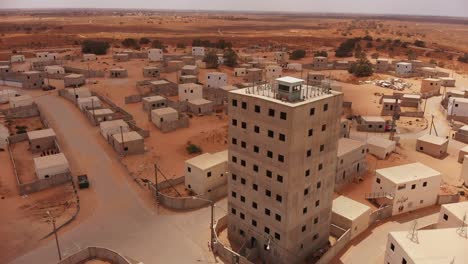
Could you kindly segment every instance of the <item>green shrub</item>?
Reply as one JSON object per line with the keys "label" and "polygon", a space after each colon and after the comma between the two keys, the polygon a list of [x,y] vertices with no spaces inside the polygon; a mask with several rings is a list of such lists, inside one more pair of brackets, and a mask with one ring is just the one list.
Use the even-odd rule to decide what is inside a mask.
{"label": "green shrub", "polygon": [[328,55],[327,51],[318,51],[314,53],[314,56],[317,57],[328,57]]}
{"label": "green shrub", "polygon": [[468,63],[468,53],[463,54],[465,55],[459,57],[458,60],[460,62],[464,63]]}
{"label": "green shrub", "polygon": [[141,45],[145,44],[149,44],[151,41],[149,38],[143,37],[141,39],[140,37],[139,44],[143,44]]}
{"label": "green shrub", "polygon": [[139,46],[136,40],[132,38],[127,38],[123,40],[121,44],[123,44],[121,45],[128,48],[132,48],[139,47]]}
{"label": "green shrub", "polygon": [[238,57],[237,53],[233,50],[231,49],[227,49],[224,53],[223,57],[224,59],[224,63],[226,66],[233,67],[236,65],[237,65],[237,61]]}
{"label": "green shrub", "polygon": [[367,59],[363,58],[362,58],[359,60],[348,69],[349,73],[350,73],[357,77],[364,77],[371,76],[373,73],[373,68],[371,63]]}
{"label": "green shrub", "polygon": [[82,42],[82,52],[85,53],[90,53],[98,55],[105,55],[110,46],[109,42],[101,41],[90,40],[86,40]]}
{"label": "green shrub", "polygon": [[186,148],[187,152],[190,154],[201,153],[202,151],[202,149],[198,146],[194,144],[189,144]]}
{"label": "green shrub", "polygon": [[296,49],[298,50],[295,50],[291,53],[290,58],[290,59],[295,60],[297,60],[305,57],[306,53],[306,51],[301,49]]}
{"label": "green shrub", "polygon": [[215,50],[210,50],[210,51],[206,53],[204,59],[203,57],[203,62],[205,62],[207,68],[217,68],[218,66],[218,57]]}

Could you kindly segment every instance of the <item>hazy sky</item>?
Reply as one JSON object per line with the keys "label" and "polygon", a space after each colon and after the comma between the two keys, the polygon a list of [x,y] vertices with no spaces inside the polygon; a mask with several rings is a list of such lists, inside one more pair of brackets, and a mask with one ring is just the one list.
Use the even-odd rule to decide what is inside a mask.
{"label": "hazy sky", "polygon": [[354,13],[400,14],[438,15],[443,16],[455,16],[468,17],[468,0],[280,0],[282,1],[274,0],[0,0],[0,9],[7,8],[129,8],[170,9],[220,10],[276,11],[323,12]]}

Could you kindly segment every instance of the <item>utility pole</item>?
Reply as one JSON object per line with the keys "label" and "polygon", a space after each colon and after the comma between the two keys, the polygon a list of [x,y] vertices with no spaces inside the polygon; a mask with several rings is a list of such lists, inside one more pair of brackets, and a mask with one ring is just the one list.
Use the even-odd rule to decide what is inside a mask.
{"label": "utility pole", "polygon": [[158,200],[158,194],[159,196],[158,191],[158,170],[156,162],[154,165],[154,169],[155,183],[155,190],[156,200]]}
{"label": "utility pole", "polygon": [[51,221],[53,226],[53,232],[55,237],[56,243],[59,258],[60,262],[62,260],[60,248],[58,238],[56,227],[55,218],[51,215],[49,211],[47,211],[47,214]]}

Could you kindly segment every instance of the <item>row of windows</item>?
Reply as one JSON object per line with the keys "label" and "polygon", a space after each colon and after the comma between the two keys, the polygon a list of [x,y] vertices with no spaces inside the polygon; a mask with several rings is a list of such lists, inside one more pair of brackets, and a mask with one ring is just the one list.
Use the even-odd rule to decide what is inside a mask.
{"label": "row of windows", "polygon": [[[264,233],[270,235],[271,231],[269,227],[265,226],[264,227]],[[257,227],[258,225],[257,221],[255,219],[251,219],[251,224],[253,227]],[[275,232],[274,234],[274,238],[279,241],[280,239],[281,241],[281,236],[279,233]],[[245,220],[245,214],[241,212],[239,212],[239,217],[241,220]],[[233,215],[237,215],[237,211],[235,208],[231,208],[231,212]],[[241,228],[239,231],[241,236],[245,236],[245,234],[243,230]],[[279,221],[281,221],[281,215],[280,217],[277,213],[276,216],[277,221],[279,216]],[[267,210],[266,208],[265,210]]]}
{"label": "row of windows", "polygon": [[[402,184],[402,185],[397,186],[398,190],[406,189],[406,184]],[[412,190],[416,189],[417,184],[412,184],[411,187]],[[427,181],[426,181],[422,183],[422,187],[427,187]],[[376,178],[376,182],[379,184],[381,183],[381,179],[380,178]]]}
{"label": "row of windows", "polygon": [[[395,251],[395,247],[393,243],[390,243],[390,249],[394,252]],[[405,258],[403,256],[402,258],[402,262],[400,263],[405,264],[407,264],[407,262]]]}
{"label": "row of windows", "polygon": [[[271,108],[269,108],[268,111],[268,116],[273,117],[275,117],[276,113],[276,110]],[[254,112],[259,113],[263,112],[262,111],[261,106],[257,105],[254,105]],[[287,113],[285,112],[280,112],[279,117],[281,118],[279,119],[286,120],[287,118]],[[241,104],[241,108],[245,110],[248,110],[248,106],[247,102],[242,101]],[[238,105],[238,100],[236,99],[232,99],[232,105],[233,107],[237,107]],[[315,108],[310,108],[309,113],[310,117],[311,116],[315,115]],[[323,105],[323,112],[329,111],[328,110],[328,105],[327,103]]]}

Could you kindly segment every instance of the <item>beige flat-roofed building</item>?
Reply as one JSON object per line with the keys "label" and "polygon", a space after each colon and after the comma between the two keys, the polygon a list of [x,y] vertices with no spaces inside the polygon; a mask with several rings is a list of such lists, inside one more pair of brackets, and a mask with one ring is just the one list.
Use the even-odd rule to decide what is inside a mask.
{"label": "beige flat-roofed building", "polygon": [[50,66],[45,66],[44,71],[49,74],[63,74],[65,73],[65,69],[63,67],[56,65],[52,65]]}
{"label": "beige flat-roofed building", "polygon": [[23,55],[12,55],[10,59],[11,63],[21,63],[26,61],[25,56]]}
{"label": "beige flat-roofed building", "polygon": [[92,97],[78,98],[77,100],[78,108],[79,106],[80,110],[84,111],[88,109],[94,109],[101,108],[102,105],[100,99],[96,96],[90,96]]}
{"label": "beige flat-roofed building", "polygon": [[447,154],[448,143],[448,139],[428,134],[427,134],[417,139],[416,144],[416,150],[437,158],[441,158]]}
{"label": "beige flat-roofed building", "polygon": [[188,83],[184,84],[179,84],[178,89],[178,91],[179,101],[184,102],[182,101],[187,101],[204,98],[203,97],[203,87],[204,86],[193,83]]}
{"label": "beige flat-roofed building", "polygon": [[262,82],[263,78],[263,70],[258,68],[249,68],[248,70],[247,68],[247,73],[246,78],[248,82],[253,83]]}
{"label": "beige flat-roofed building", "polygon": [[282,77],[282,67],[278,65],[269,65],[265,67],[265,75],[267,80],[277,79],[278,78]]}
{"label": "beige flat-roofed building", "polygon": [[85,76],[82,74],[69,74],[64,77],[64,87],[76,87],[81,86],[85,84],[86,80]]}
{"label": "beige flat-roofed building", "polygon": [[400,105],[403,107],[413,107],[418,108],[420,104],[421,100],[421,95],[417,94],[404,94],[402,97]]}
{"label": "beige flat-roofed building", "polygon": [[468,188],[468,155],[465,155],[463,159],[462,167],[460,175],[460,179],[464,182],[464,186],[467,186]]}
{"label": "beige flat-roofed building", "polygon": [[376,63],[375,68],[376,72],[384,72],[388,71],[390,67],[390,63],[389,59],[383,58],[378,58],[376,61]]}
{"label": "beige flat-roofed building", "polygon": [[319,57],[314,57],[313,60],[312,64],[312,68],[318,70],[323,70],[328,68],[328,59],[327,57],[317,56]]}
{"label": "beige flat-roofed building", "polygon": [[144,142],[144,138],[139,134],[135,131],[130,131],[128,132],[116,133],[112,135],[110,143],[118,154],[122,155],[135,154],[140,154],[144,153],[145,149]]}
{"label": "beige flat-roofed building", "polygon": [[205,56],[205,48],[203,47],[192,47],[192,56]]}
{"label": "beige flat-roofed building", "polygon": [[307,82],[309,85],[313,85],[317,86],[321,85],[322,81],[325,80],[325,76],[323,73],[317,72],[309,72],[307,76]]}
{"label": "beige flat-roofed building", "polygon": [[160,69],[158,67],[154,66],[145,66],[147,67],[143,67],[143,77],[150,78],[158,78],[160,75]]}
{"label": "beige flat-roofed building", "polygon": [[380,159],[386,159],[391,153],[395,151],[396,147],[396,142],[393,141],[382,137],[375,136],[368,139],[367,140],[367,148],[370,154],[374,155],[375,156]]}
{"label": "beige flat-roofed building", "polygon": [[101,122],[114,120],[113,119],[114,113],[111,109],[106,108],[102,108],[100,109],[91,109],[87,111],[88,118],[89,117],[92,121],[95,126]]}
{"label": "beige flat-roofed building", "polygon": [[381,115],[384,116],[392,115],[396,112],[399,112],[400,108],[399,105],[400,107],[401,100],[399,100],[392,98],[384,98],[382,101],[382,106]]}
{"label": "beige flat-roofed building", "polygon": [[129,61],[130,57],[129,58],[129,54],[125,53],[118,53],[114,55],[113,54],[113,59],[116,61],[120,62]]}
{"label": "beige flat-roofed building", "polygon": [[19,107],[32,105],[33,103],[33,98],[29,95],[19,95],[21,96],[11,97],[10,96],[9,103],[10,108],[14,108]]}
{"label": "beige flat-roofed building", "polygon": [[176,70],[180,69],[184,66],[184,62],[180,60],[170,60],[172,61],[168,61],[167,64],[168,68],[176,69]]}
{"label": "beige flat-roofed building", "polygon": [[109,69],[109,77],[112,78],[124,78],[128,77],[128,71],[126,69],[120,68]]}
{"label": "beige flat-roofed building", "polygon": [[464,159],[464,156],[467,155],[468,155],[468,146],[463,147],[462,149],[460,149],[458,157],[458,161],[459,163],[463,163]]}
{"label": "beige flat-roofed building", "polygon": [[150,97],[146,97],[142,98],[142,105],[144,110],[147,111],[158,108],[162,108],[167,107],[167,100],[165,97],[159,96],[148,96]]}
{"label": "beige flat-roofed building", "polygon": [[148,52],[148,57],[149,61],[163,61],[163,50],[161,49],[149,49]]}
{"label": "beige flat-roofed building", "polygon": [[298,63],[288,63],[287,65],[287,69],[293,71],[302,71],[302,64]]}
{"label": "beige flat-roofed building", "polygon": [[63,153],[59,153],[57,154],[50,155],[34,158],[33,160],[36,174],[39,179],[46,179],[52,176],[65,173],[69,173],[69,165],[68,161]]}
{"label": "beige flat-roofed building", "polygon": [[182,60],[184,64],[189,65],[194,65],[195,63],[195,58],[192,56],[182,56],[180,59]]}
{"label": "beige flat-roofed building", "polygon": [[333,200],[332,208],[332,212],[331,223],[340,227],[346,230],[349,229],[351,233],[351,239],[355,237],[367,229],[369,225],[369,220],[371,212],[371,208],[368,206],[353,200],[344,196],[339,196]]}
{"label": "beige flat-roofed building", "polygon": [[353,182],[356,178],[365,174],[367,170],[366,151],[366,143],[360,141],[347,138],[340,138],[338,141],[338,151],[337,155],[338,159],[335,180],[335,190],[349,183]]}
{"label": "beige flat-roofed building", "polygon": [[408,62],[398,62],[395,67],[395,71],[398,76],[409,76],[412,72],[412,64]]}
{"label": "beige flat-roofed building", "polygon": [[246,76],[247,72],[247,69],[245,68],[234,68],[234,71],[233,72],[235,77],[241,77]]}
{"label": "beige flat-roofed building", "polygon": [[17,91],[13,89],[2,89],[4,90],[0,90],[0,104],[8,103],[10,99],[10,98],[15,97],[20,95],[21,94]]}
{"label": "beige flat-roofed building", "polygon": [[385,254],[385,264],[399,264],[403,263],[412,264],[440,264],[444,263],[457,264],[464,264],[468,258],[468,239],[460,235],[457,228],[449,228],[445,229],[440,229],[418,230],[414,240],[410,239],[408,230],[389,233]]}
{"label": "beige flat-roofed building", "polygon": [[181,75],[198,75],[199,71],[198,67],[194,65],[186,65],[182,67],[181,71]]}
{"label": "beige flat-roofed building", "polygon": [[376,170],[376,179],[372,187],[372,193],[384,193],[393,197],[391,200],[392,206],[392,215],[395,215],[434,205],[436,204],[441,182],[441,173],[421,163],[417,162],[418,163],[413,163]]}
{"label": "beige flat-roofed building", "polygon": [[70,88],[66,89],[68,94],[72,97],[77,99],[80,98],[84,98],[91,97],[92,95],[91,91],[87,88],[85,87],[81,87],[79,88]]}
{"label": "beige flat-roofed building", "polygon": [[188,101],[188,103],[187,103],[189,111],[195,114],[209,114],[213,112],[213,102],[209,100],[203,99],[205,98],[199,98],[201,99],[196,99]]}
{"label": "beige flat-roofed building", "polygon": [[111,136],[114,134],[124,132],[129,132],[130,130],[129,126],[124,120],[120,119],[116,120],[101,122],[100,124],[100,128],[101,134],[106,140]]}
{"label": "beige flat-roofed building", "polygon": [[194,75],[181,75],[183,76],[179,76],[179,82],[180,84],[193,83],[197,83],[198,81],[198,77]]}
{"label": "beige flat-roofed building", "polygon": [[185,185],[187,189],[192,190],[195,194],[200,195],[209,192],[215,188],[227,184],[227,176],[228,172],[227,168],[228,156],[228,151],[227,150],[215,153],[205,153],[185,161]]}
{"label": "beige flat-roofed building", "polygon": [[377,132],[385,132],[386,130],[386,121],[384,118],[377,116],[362,116],[361,118],[361,122],[357,125],[357,129],[358,131]]}
{"label": "beige flat-roofed building", "polygon": [[437,228],[460,228],[464,223],[467,224],[468,218],[468,200],[463,202],[451,203],[441,205],[438,221]]}
{"label": "beige flat-roofed building", "polygon": [[428,98],[428,97],[440,95],[441,82],[442,81],[438,79],[428,78],[427,79],[423,79],[421,82],[421,87],[420,92],[423,98]]}
{"label": "beige flat-roofed building", "polygon": [[179,119],[179,115],[177,111],[174,108],[168,107],[164,108],[160,108],[151,110],[151,120],[153,124],[155,124],[156,127],[160,128],[164,122],[165,123],[175,121]]}
{"label": "beige flat-roofed building", "polygon": [[83,60],[86,61],[93,61],[97,60],[97,58],[96,54],[83,54]]}
{"label": "beige flat-roofed building", "polygon": [[450,87],[455,87],[456,85],[456,80],[454,78],[446,77],[441,77],[439,78],[441,81],[441,86]]}
{"label": "beige flat-roofed building", "polygon": [[227,81],[227,74],[220,72],[211,72],[207,74],[206,85],[206,87],[211,88],[219,88],[228,84]]}
{"label": "beige flat-roofed building", "polygon": [[33,153],[56,148],[55,144],[56,136],[54,130],[49,128],[49,129],[36,130],[32,131],[28,131],[27,134],[29,142],[30,149]]}

